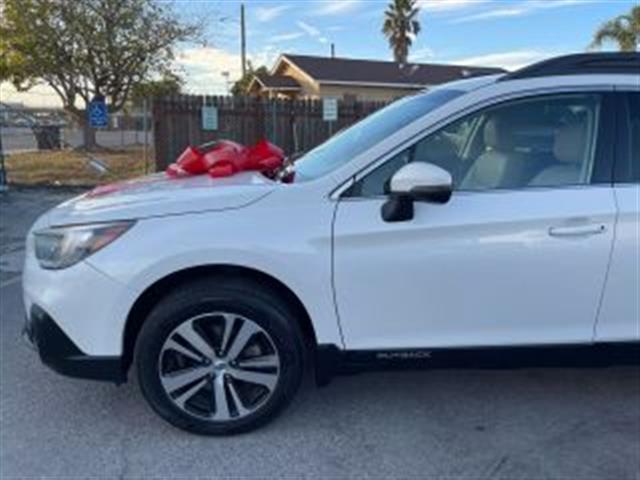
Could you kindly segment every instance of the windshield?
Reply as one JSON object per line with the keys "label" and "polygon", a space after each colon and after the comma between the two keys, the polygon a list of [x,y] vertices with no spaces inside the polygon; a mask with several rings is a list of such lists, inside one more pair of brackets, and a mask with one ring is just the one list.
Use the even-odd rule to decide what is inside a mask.
{"label": "windshield", "polygon": [[400,129],[464,93],[464,91],[447,89],[436,89],[430,93],[417,95],[403,98],[372,114],[313,149],[295,163],[296,183],[312,180],[321,177],[347,163],[359,154],[369,149]]}

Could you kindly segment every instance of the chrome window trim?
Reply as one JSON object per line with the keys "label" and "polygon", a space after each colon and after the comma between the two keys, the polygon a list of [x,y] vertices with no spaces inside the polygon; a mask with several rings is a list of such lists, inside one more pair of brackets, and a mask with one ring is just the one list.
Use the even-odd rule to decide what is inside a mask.
{"label": "chrome window trim", "polygon": [[[458,196],[466,196],[493,194],[506,194],[523,192],[542,192],[564,190],[606,189],[610,190],[616,185],[604,184],[571,184],[573,185],[553,186],[530,186],[522,188],[485,189],[483,190],[457,190],[453,191],[452,198]],[[341,198],[339,202],[348,202],[379,201],[386,201],[389,197],[385,195],[376,195],[374,196],[348,197]],[[633,184],[627,184],[629,187]],[[419,203],[427,203],[425,202],[416,202]]]}

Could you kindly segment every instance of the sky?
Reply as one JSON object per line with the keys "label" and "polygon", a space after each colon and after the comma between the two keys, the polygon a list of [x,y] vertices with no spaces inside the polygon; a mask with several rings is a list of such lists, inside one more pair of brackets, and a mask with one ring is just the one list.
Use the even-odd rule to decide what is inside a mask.
{"label": "sky", "polygon": [[[469,65],[495,66],[514,69],[551,56],[584,51],[588,48],[594,31],[606,20],[628,11],[636,2],[632,0],[419,0],[421,30],[410,51],[410,61],[424,63],[455,63]],[[338,57],[392,60],[392,53],[381,31],[387,0],[291,0],[283,1],[245,0],[248,57],[255,66],[266,65],[270,68],[281,53],[290,53],[329,56],[331,43],[335,44]],[[191,93],[224,94],[227,87],[224,71],[231,82],[240,77],[240,0],[168,0],[178,15],[186,21],[204,21],[206,26],[202,42],[182,45],[178,48],[175,69],[186,79],[185,90]],[[43,86],[28,94],[15,95],[11,87],[5,84],[1,88],[2,101],[21,101],[28,104],[57,105],[55,95]],[[615,45],[606,45],[605,50],[615,49]]]}

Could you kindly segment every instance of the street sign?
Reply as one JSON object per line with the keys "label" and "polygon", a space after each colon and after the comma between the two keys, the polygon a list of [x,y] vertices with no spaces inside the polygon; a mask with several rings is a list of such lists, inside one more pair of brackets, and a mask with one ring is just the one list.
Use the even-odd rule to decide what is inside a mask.
{"label": "street sign", "polygon": [[337,98],[323,98],[323,120],[330,122],[337,121],[338,117],[338,102]]}
{"label": "street sign", "polygon": [[202,130],[208,131],[207,130],[211,131],[218,130],[218,111],[217,107],[213,106],[209,106],[203,105],[202,108],[201,118],[202,122]]}
{"label": "street sign", "polygon": [[89,123],[92,128],[99,128],[108,126],[108,112],[107,107],[104,96],[95,96],[90,102],[88,106],[88,111]]}

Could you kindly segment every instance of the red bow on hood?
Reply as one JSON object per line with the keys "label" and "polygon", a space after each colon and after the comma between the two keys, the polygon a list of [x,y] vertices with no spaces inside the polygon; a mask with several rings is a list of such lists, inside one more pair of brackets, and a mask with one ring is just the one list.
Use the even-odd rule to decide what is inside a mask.
{"label": "red bow on hood", "polygon": [[[234,142],[226,140],[222,140],[197,147],[187,147],[177,160],[167,168],[166,173],[169,177],[180,178],[195,175],[208,174],[213,177],[227,177],[242,171],[250,171],[271,172],[283,165],[285,157],[282,149],[264,140],[260,141],[254,147],[246,147]],[[89,199],[137,188],[144,183],[151,183],[160,181],[157,177],[144,177],[140,179],[123,181],[96,187],[86,195]],[[293,182],[293,172],[281,179],[286,183]]]}
{"label": "red bow on hood", "polygon": [[242,171],[268,171],[278,169],[283,163],[285,158],[283,150],[263,139],[252,147],[246,147],[232,141],[222,140],[198,147],[188,146],[176,161],[167,168],[166,173],[172,177],[182,177],[192,175],[208,174],[213,177],[227,177]]}

